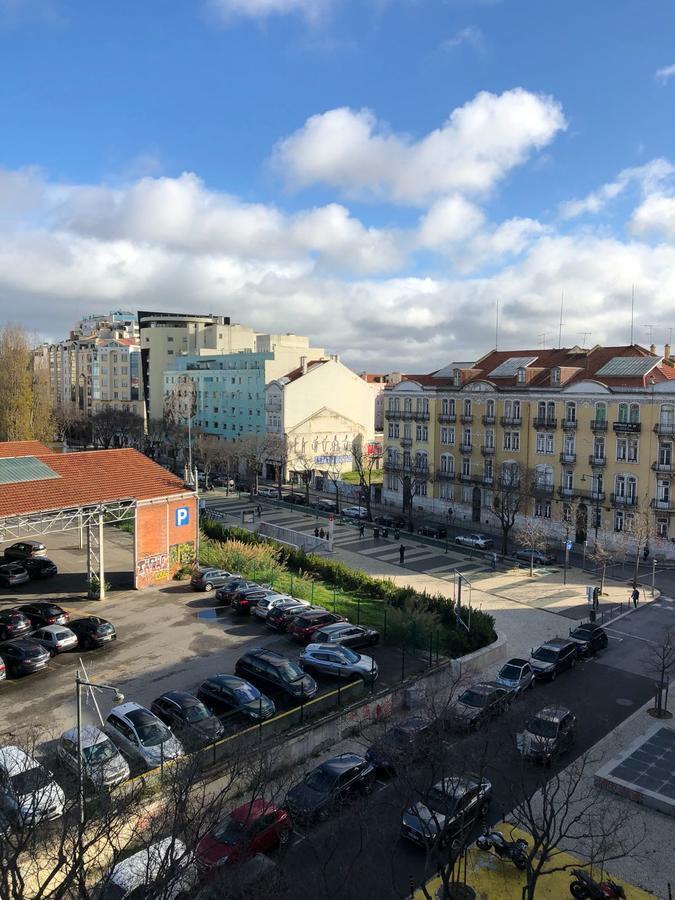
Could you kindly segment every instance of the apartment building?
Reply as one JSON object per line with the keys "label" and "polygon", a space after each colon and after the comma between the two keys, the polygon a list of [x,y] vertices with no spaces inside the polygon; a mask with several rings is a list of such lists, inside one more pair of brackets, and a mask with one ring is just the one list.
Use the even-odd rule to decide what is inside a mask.
{"label": "apartment building", "polygon": [[633,531],[638,516],[647,516],[653,538],[652,552],[673,557],[675,502],[672,495],[673,447],[675,440],[675,367],[667,344],[662,355],[637,345],[540,350],[491,351],[477,361],[457,362],[428,375],[405,375],[400,383],[386,388],[384,496],[387,502],[421,508],[438,515],[477,525],[495,521],[488,511],[498,487],[516,472],[527,478],[529,488],[522,515],[540,520],[554,541],[569,539],[581,544],[597,535],[612,541],[612,535]]}

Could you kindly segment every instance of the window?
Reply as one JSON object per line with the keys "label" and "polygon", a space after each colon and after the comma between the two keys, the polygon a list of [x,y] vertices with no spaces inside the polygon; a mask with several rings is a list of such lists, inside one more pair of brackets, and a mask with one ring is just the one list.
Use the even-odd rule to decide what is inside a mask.
{"label": "window", "polygon": [[484,477],[487,479],[493,479],[493,462],[490,458],[484,461]]}
{"label": "window", "polygon": [[555,367],[551,369],[551,375],[550,379],[552,385],[560,385],[560,380],[561,372],[559,367]]}
{"label": "window", "polygon": [[572,491],[574,487],[574,475],[573,471],[569,469],[565,469],[563,473],[563,486],[567,491]]}
{"label": "window", "polygon": [[505,431],[503,437],[503,449],[507,450],[518,451],[520,448],[520,431]]}
{"label": "window", "polygon": [[513,418],[519,419],[521,415],[521,402],[518,400],[513,400]]}
{"label": "window", "polygon": [[455,386],[460,386],[461,384],[461,370],[459,369],[454,369],[453,372],[454,382]]}
{"label": "window", "polygon": [[462,476],[470,476],[471,472],[471,461],[469,457],[463,457],[462,460]]}
{"label": "window", "polygon": [[416,425],[416,440],[420,442],[428,442],[428,426],[424,425]]}
{"label": "window", "polygon": [[418,398],[416,402],[416,409],[417,413],[422,414],[428,414],[429,411],[428,406],[428,398]]}
{"label": "window", "polygon": [[657,483],[657,501],[662,504],[666,505],[669,504],[671,496],[670,483],[670,479],[659,479]]}
{"label": "window", "polygon": [[415,467],[422,469],[426,468],[428,464],[428,456],[426,452],[422,451],[415,452]]}
{"label": "window", "polygon": [[388,409],[391,412],[399,412],[399,398],[389,398]]}
{"label": "window", "polygon": [[640,419],[639,414],[639,404],[635,403],[627,404],[629,403],[620,403],[618,407],[618,421],[622,423],[639,423]]}
{"label": "window", "polygon": [[441,482],[439,485],[439,498],[446,500],[453,500],[454,495],[453,494],[454,489],[452,483],[446,482]]}
{"label": "window", "polygon": [[543,401],[539,401],[537,407],[537,417],[540,419],[545,419],[546,415],[546,403]]}
{"label": "window", "polygon": [[466,486],[462,488],[462,502],[469,505],[472,501],[472,488]]}
{"label": "window", "polygon": [[454,457],[450,454],[442,454],[440,458],[440,471],[443,473],[454,474]]}
{"label": "window", "polygon": [[463,415],[468,416],[472,416],[472,410],[471,399],[465,398],[463,403]]}
{"label": "window", "polygon": [[388,474],[387,477],[387,490],[395,492],[398,490],[398,478],[392,474]]}
{"label": "window", "polygon": [[495,434],[493,430],[486,430],[485,435],[485,447],[491,449],[495,449]]}
{"label": "window", "polygon": [[605,441],[604,437],[597,437],[594,439],[593,450],[593,457],[598,460],[605,458]]}
{"label": "window", "polygon": [[668,537],[668,517],[656,517],[656,530],[659,537],[664,538]]}
{"label": "window", "polygon": [[517,383],[520,384],[524,384],[525,382],[525,368],[521,367],[520,366],[517,370]]}
{"label": "window", "polygon": [[535,466],[534,475],[534,483],[536,487],[553,487],[553,470],[551,465],[545,464],[540,464]]}
{"label": "window", "polygon": [[404,424],[404,426],[403,435],[404,439],[411,440],[412,438],[412,428],[410,424]]}
{"label": "window", "polygon": [[630,437],[617,438],[617,461],[621,461],[635,463],[639,462],[639,438]]}
{"label": "window", "polygon": [[618,474],[615,478],[615,493],[618,498],[624,498],[634,501],[637,495],[637,481],[636,477],[632,475]]}
{"label": "window", "polygon": [[591,527],[599,529],[602,528],[602,508],[598,506],[592,506],[591,509]]}
{"label": "window", "polygon": [[607,407],[604,402],[600,402],[595,404],[595,421],[600,422],[607,422]]}
{"label": "window", "polygon": [[441,427],[441,444],[455,444],[455,431],[454,427]]}
{"label": "window", "polygon": [[538,518],[542,518],[551,519],[551,502],[547,500],[535,500],[534,507],[534,516]]}
{"label": "window", "polygon": [[618,532],[632,533],[634,526],[634,517],[632,513],[621,509],[615,511],[614,522],[614,529]]}
{"label": "window", "polygon": [[576,422],[576,403],[572,402],[567,402],[565,409],[565,418],[566,422]]}
{"label": "window", "polygon": [[472,433],[470,428],[463,429],[463,438],[462,442],[463,446],[468,447],[472,446]]}
{"label": "window", "polygon": [[660,406],[659,425],[672,428],[675,424],[675,406],[668,404]]}
{"label": "window", "polygon": [[660,466],[671,468],[672,464],[672,443],[668,442],[663,442],[659,444],[659,456],[658,461]]}
{"label": "window", "polygon": [[501,469],[501,478],[504,485],[511,486],[518,486],[520,479],[518,462],[513,461],[503,461]]}
{"label": "window", "polygon": [[427,497],[427,482],[425,481],[418,484],[418,488],[417,492],[419,496]]}
{"label": "window", "polygon": [[562,521],[568,524],[571,524],[572,520],[572,512],[571,507],[568,503],[564,503],[562,509]]}
{"label": "window", "polygon": [[495,400],[489,399],[486,403],[486,415],[493,417],[495,416]]}
{"label": "window", "polygon": [[549,454],[549,455],[554,453],[554,434],[549,432],[537,432],[536,439],[536,453]]}
{"label": "window", "polygon": [[412,412],[412,400],[409,398],[405,398],[404,401],[404,412]]}
{"label": "window", "polygon": [[564,438],[564,451],[565,456],[574,456],[576,451],[575,448],[575,435],[567,433]]}

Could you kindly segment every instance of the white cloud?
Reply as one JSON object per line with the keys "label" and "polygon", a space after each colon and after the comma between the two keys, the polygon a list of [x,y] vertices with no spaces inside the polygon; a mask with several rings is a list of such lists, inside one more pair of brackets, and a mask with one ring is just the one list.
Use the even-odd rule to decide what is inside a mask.
{"label": "white cloud", "polygon": [[483,212],[476,206],[459,195],[451,195],[437,201],[421,220],[418,237],[418,242],[420,246],[432,249],[441,250],[453,246],[474,234],[483,224],[485,218]]}
{"label": "white cloud", "polygon": [[675,167],[668,161],[662,158],[657,158],[642,166],[628,168],[621,171],[613,182],[606,183],[582,199],[566,201],[560,205],[560,213],[563,219],[570,219],[587,213],[596,214],[604,209],[608,203],[622,193],[631,183],[638,183],[643,193],[650,193],[675,175]]}
{"label": "white cloud", "polygon": [[651,233],[658,233],[675,240],[675,197],[655,193],[647,196],[640,206],[634,211],[631,219],[630,226],[633,232],[640,235]]}
{"label": "white cloud", "polygon": [[464,45],[468,45],[477,50],[483,49],[484,45],[484,35],[480,28],[473,26],[468,26],[459,30],[449,38],[444,41],[442,45],[443,49],[448,50],[452,50]]}
{"label": "white cloud", "polygon": [[208,0],[209,7],[218,18],[226,24],[238,19],[245,18],[261,20],[273,16],[297,14],[310,22],[315,22],[321,19],[332,4],[332,0]]}
{"label": "white cloud", "polygon": [[499,95],[482,92],[463,106],[454,110],[442,126],[417,141],[406,135],[394,134],[368,110],[355,111],[344,107],[313,116],[296,132],[278,143],[273,156],[274,166],[295,189],[322,183],[339,189],[349,196],[371,196],[420,206],[440,195],[456,192],[483,193],[490,190],[513,168],[524,163],[534,151],[548,144],[566,124],[560,105],[552,98],[516,88]]}
{"label": "white cloud", "polygon": [[674,64],[660,68],[656,71],[655,76],[656,80],[660,82],[665,85],[671,77],[675,75],[675,64]]}

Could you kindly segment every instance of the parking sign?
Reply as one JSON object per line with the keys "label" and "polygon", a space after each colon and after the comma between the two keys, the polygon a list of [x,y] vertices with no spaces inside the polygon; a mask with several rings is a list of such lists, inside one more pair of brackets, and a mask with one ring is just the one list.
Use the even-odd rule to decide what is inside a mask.
{"label": "parking sign", "polygon": [[185,506],[176,508],[175,513],[175,525],[179,527],[188,525],[190,520],[190,511],[188,506]]}

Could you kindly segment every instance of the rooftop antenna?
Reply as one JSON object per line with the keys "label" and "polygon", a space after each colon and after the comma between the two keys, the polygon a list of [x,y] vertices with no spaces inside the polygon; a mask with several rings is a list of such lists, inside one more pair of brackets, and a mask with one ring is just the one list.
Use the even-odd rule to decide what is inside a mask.
{"label": "rooftop antenna", "polygon": [[546,349],[546,339],[551,333],[550,331],[546,331],[539,334],[539,337],[542,343],[542,349]]}
{"label": "rooftop antenna", "polygon": [[562,348],[562,329],[564,324],[563,319],[564,297],[564,287],[561,291],[560,311],[559,330],[558,349]]}
{"label": "rooftop antenna", "polygon": [[495,350],[499,349],[498,348],[499,328],[499,299],[496,302],[496,310],[495,333]]}
{"label": "rooftop antenna", "polygon": [[630,337],[630,345],[633,346],[634,332],[634,310],[635,290],[635,286],[633,283],[631,294],[631,314]]}
{"label": "rooftop antenna", "polygon": [[649,332],[649,341],[650,347],[653,342],[652,337],[653,333],[653,329],[657,326],[651,325],[643,325],[640,327],[642,327]]}
{"label": "rooftop antenna", "polygon": [[582,336],[582,345],[581,343],[582,348],[584,347],[586,340],[586,338],[591,336],[592,332],[593,331],[579,331],[581,332],[577,332],[577,334]]}

